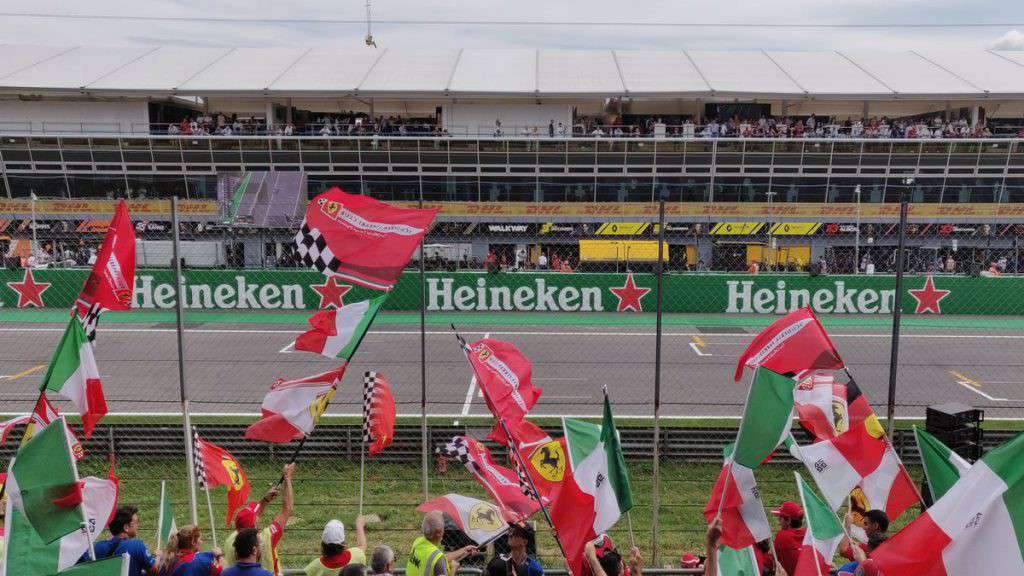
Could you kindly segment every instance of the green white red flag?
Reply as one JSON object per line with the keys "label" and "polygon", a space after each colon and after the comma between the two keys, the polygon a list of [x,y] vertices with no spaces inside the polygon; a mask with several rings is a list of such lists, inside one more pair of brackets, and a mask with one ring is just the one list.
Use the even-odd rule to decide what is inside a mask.
{"label": "green white red flag", "polygon": [[921,459],[924,472],[933,502],[941,498],[970,468],[971,464],[932,435],[916,426],[914,430],[916,442]]}
{"label": "green white red flag", "polygon": [[294,349],[298,351],[308,351],[331,358],[351,359],[377,314],[381,305],[387,297],[386,293],[381,296],[343,306],[339,309],[326,309],[318,311],[308,319],[311,329],[297,337],[294,343]]}
{"label": "green white red flag", "polygon": [[53,392],[73,402],[81,415],[84,435],[88,439],[99,420],[107,413],[107,407],[100,377],[91,346],[81,324],[76,318],[72,317],[69,322],[67,328],[52,357],[47,371],[39,388],[40,392]]}
{"label": "green white red flag", "polygon": [[970,468],[944,495],[922,514],[870,554],[870,562],[886,576],[940,576],[1024,574],[1024,434],[1018,434],[1015,438],[992,450]]}
{"label": "green white red flag", "polygon": [[741,550],[771,537],[771,529],[752,469],[733,461],[732,457],[734,444],[730,444],[724,450],[725,461],[703,512],[706,521],[710,524],[718,516],[721,520],[722,534],[720,539],[721,545],[736,550]]}
{"label": "green white red flag", "polygon": [[804,482],[800,474],[794,472],[807,524],[801,550],[795,572],[790,576],[828,576],[831,571],[831,562],[844,536],[843,529],[831,508],[816,494],[811,486]]}

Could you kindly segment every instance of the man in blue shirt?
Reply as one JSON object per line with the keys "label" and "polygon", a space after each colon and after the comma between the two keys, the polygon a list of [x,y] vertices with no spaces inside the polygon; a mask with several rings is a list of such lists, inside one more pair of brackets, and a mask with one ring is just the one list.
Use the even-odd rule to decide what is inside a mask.
{"label": "man in blue shirt", "polygon": [[[143,542],[137,538],[139,527],[138,507],[128,505],[118,509],[109,525],[109,530],[112,536],[110,539],[96,542],[94,546],[97,559],[101,559],[128,554],[130,558],[128,576],[141,576],[145,574],[156,574],[158,570],[158,561],[149,551]],[[83,560],[89,560],[87,553]]]}
{"label": "man in blue shirt", "polygon": [[237,560],[235,564],[222,572],[221,576],[274,576],[271,572],[260,565],[259,531],[253,527],[239,531],[234,541],[233,546]]}
{"label": "man in blue shirt", "polygon": [[498,555],[490,561],[485,572],[487,576],[544,576],[544,570],[536,559],[528,556],[529,545],[534,536],[531,528],[523,524],[514,524],[508,532],[508,544],[511,552],[507,555]]}

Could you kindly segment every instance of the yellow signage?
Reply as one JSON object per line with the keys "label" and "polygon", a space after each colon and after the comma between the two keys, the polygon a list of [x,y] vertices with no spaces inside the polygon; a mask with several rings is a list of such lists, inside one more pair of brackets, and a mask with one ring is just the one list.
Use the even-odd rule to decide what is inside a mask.
{"label": "yellow signage", "polygon": [[597,235],[626,236],[632,236],[642,234],[650,225],[650,223],[644,222],[613,222],[601,224],[594,233]]}
{"label": "yellow signage", "polygon": [[759,222],[721,222],[713,226],[709,232],[712,235],[752,235],[758,233],[765,225],[765,223]]}
{"label": "yellow signage", "polygon": [[[580,240],[580,261],[599,261],[603,262],[614,261],[618,262],[637,261],[656,261],[658,257],[658,241],[654,240]],[[668,244],[663,244],[663,258],[668,259]]]}
{"label": "yellow signage", "polygon": [[819,222],[785,222],[772,225],[770,233],[776,236],[801,236],[815,234],[823,225]]}

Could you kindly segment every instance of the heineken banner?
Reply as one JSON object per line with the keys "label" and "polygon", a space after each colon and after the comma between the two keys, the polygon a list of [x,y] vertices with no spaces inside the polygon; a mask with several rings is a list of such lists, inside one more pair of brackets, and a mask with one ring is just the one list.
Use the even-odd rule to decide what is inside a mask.
{"label": "heineken banner", "polygon": [[[427,311],[448,312],[468,311],[593,312],[653,312],[655,305],[655,276],[649,274],[431,272],[426,277]],[[893,276],[840,275],[811,277],[806,275],[670,274],[665,277],[664,311],[673,313],[782,314],[809,304],[819,314],[891,314],[896,298]],[[315,310],[363,300],[380,293],[308,270],[187,270],[185,274],[184,307],[193,310]],[[899,301],[905,314],[1015,315],[1024,313],[1024,277],[989,277],[935,276],[908,276]],[[39,270],[0,270],[0,308],[70,308],[89,270]],[[133,307],[140,309],[174,309],[173,274],[167,269],[137,270]],[[405,273],[384,305],[384,310],[401,311],[419,310],[420,300],[419,274]]]}

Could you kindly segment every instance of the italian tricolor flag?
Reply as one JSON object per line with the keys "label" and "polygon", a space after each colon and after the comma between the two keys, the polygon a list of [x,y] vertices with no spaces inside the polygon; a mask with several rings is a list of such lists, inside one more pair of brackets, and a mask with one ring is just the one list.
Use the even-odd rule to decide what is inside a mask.
{"label": "italian tricolor flag", "polygon": [[738,550],[770,537],[770,528],[752,471],[771,455],[778,445],[789,437],[794,408],[794,380],[762,367],[756,368],[735,445],[726,449],[726,463],[712,490],[711,496],[704,510],[705,519],[710,523],[716,518],[722,519],[722,544]]}
{"label": "italian tricolor flag", "polygon": [[1024,433],[988,453],[982,460],[974,464],[935,504],[871,554],[872,562],[886,575],[912,576],[1024,574]]}
{"label": "italian tricolor flag", "polygon": [[915,438],[920,455],[925,475],[932,497],[932,502],[939,499],[970,469],[971,464],[946,446],[935,437],[918,427],[914,427]]}
{"label": "italian tricolor flag", "polygon": [[807,525],[798,562],[793,576],[829,576],[831,569],[831,561],[844,535],[841,525],[829,505],[820,498],[808,484],[804,482],[800,474],[795,472],[798,489],[805,514]]}
{"label": "italian tricolor flag", "polygon": [[74,403],[81,416],[85,437],[89,439],[96,424],[108,411],[98,369],[93,354],[93,349],[87,338],[82,325],[76,317],[72,316],[66,330],[55,351],[46,374],[40,386],[40,392],[54,392]]}
{"label": "italian tricolor flag", "polygon": [[550,512],[575,574],[580,574],[578,570],[586,542],[607,531],[616,523],[622,514],[630,510],[634,505],[628,474],[607,395],[604,400],[604,414],[601,426],[573,419],[563,419],[563,425],[569,461],[573,474],[572,481],[566,482]]}
{"label": "italian tricolor flag", "polygon": [[312,352],[328,357],[350,360],[376,315],[381,305],[387,297],[387,293],[381,296],[344,306],[338,309],[320,310],[308,319],[311,329],[296,338],[293,349]]}
{"label": "italian tricolor flag", "polygon": [[740,550],[735,550],[726,546],[720,546],[717,551],[717,572],[714,576],[760,576],[759,563],[753,546],[749,546]]}

